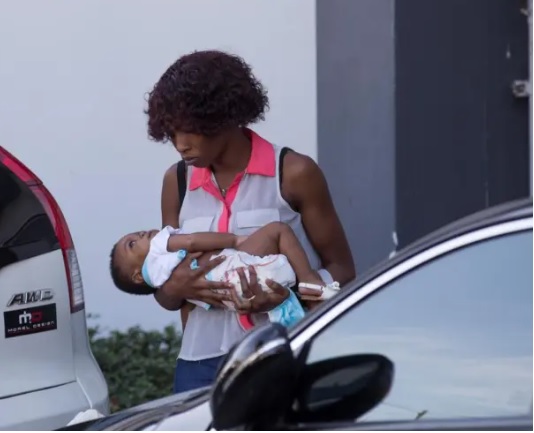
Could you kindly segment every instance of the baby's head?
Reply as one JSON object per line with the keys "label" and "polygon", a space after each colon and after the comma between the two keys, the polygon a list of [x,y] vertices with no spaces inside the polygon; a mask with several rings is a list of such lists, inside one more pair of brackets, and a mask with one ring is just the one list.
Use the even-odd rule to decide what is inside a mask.
{"label": "baby's head", "polygon": [[123,237],[114,245],[110,255],[110,270],[113,281],[117,288],[127,293],[132,294],[144,295],[155,293],[155,289],[146,284],[142,275],[142,267],[150,248],[150,241],[158,232],[158,230],[147,231],[131,233]]}

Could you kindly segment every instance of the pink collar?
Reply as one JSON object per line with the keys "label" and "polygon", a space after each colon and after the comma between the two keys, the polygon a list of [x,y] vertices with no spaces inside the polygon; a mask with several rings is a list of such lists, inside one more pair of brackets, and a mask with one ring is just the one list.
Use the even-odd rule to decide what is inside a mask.
{"label": "pink collar", "polygon": [[[252,130],[247,129],[247,132],[250,134],[252,147],[250,159],[245,172],[249,174],[259,175],[263,176],[274,177],[276,173],[276,165],[274,148],[272,144],[264,139]],[[201,168],[193,167],[189,186],[189,190],[194,190],[206,184],[211,181],[211,170],[208,168]]]}

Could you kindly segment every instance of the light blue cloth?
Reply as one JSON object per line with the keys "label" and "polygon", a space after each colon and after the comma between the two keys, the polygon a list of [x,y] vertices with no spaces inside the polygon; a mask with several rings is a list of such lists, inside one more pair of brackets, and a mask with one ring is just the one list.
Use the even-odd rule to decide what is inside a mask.
{"label": "light blue cloth", "polygon": [[286,327],[289,327],[295,324],[299,321],[305,316],[305,312],[296,295],[292,290],[289,290],[290,294],[288,298],[281,304],[272,310],[268,312],[269,320],[274,323],[278,323]]}
{"label": "light blue cloth", "polygon": [[[142,267],[142,275],[144,280],[150,287],[154,287],[154,286],[150,279],[148,271],[148,262],[146,259]],[[182,249],[177,252],[178,259],[180,260],[179,263],[181,263],[186,256],[187,255],[187,251]],[[193,259],[190,268],[193,270],[198,269],[199,267],[197,259]],[[209,272],[206,276],[207,279],[210,280],[210,275]]]}
{"label": "light blue cloth", "polygon": [[144,264],[143,262],[142,271],[141,269],[142,276],[146,284],[153,288],[154,288],[154,286],[149,276],[148,269],[147,261],[145,260]]}

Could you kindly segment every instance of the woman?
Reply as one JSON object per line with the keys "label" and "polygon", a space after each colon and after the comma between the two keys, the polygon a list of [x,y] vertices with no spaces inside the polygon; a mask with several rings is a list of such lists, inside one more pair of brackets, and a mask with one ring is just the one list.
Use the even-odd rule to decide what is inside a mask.
{"label": "woman", "polygon": [[[162,225],[181,226],[184,232],[211,231],[231,232],[246,236],[271,221],[281,221],[290,225],[301,242],[313,266],[318,269],[326,283],[337,281],[342,285],[355,277],[355,270],[349,245],[331,199],[323,173],[311,158],[273,145],[246,127],[263,118],[268,106],[267,92],[253,75],[250,68],[240,57],[217,51],[200,51],[181,57],[165,72],[149,95],[147,112],[149,137],[158,142],[171,141],[187,165],[185,198],[179,203],[179,183],[176,163],[165,172],[162,190]],[[175,393],[212,384],[220,360],[245,333],[235,318],[235,313],[219,308],[204,309],[197,306],[188,316],[175,375]],[[202,269],[190,270],[192,256],[175,269],[172,277],[155,296],[160,305],[169,310],[179,309],[186,298],[205,302],[215,307],[222,307],[222,300],[232,300],[231,288],[223,283],[208,282],[203,276],[221,261],[214,260]],[[247,299],[239,303],[238,308],[241,313],[266,312],[282,303],[290,293],[270,280],[271,293],[264,293],[257,283],[254,269],[250,269],[250,281],[241,272],[242,288]],[[226,293],[213,293],[214,288],[227,288]]]}

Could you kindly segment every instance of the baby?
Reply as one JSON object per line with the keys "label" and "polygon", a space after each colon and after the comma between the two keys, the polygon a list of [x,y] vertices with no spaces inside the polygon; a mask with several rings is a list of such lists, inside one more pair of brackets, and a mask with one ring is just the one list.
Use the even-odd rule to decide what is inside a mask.
{"label": "baby", "polygon": [[[132,294],[152,294],[168,280],[174,269],[185,257],[187,253],[199,252],[204,253],[190,265],[195,268],[220,255],[226,257],[223,262],[206,275],[208,280],[229,282],[234,285],[238,296],[242,298],[243,294],[237,269],[246,268],[251,265],[255,268],[259,283],[266,292],[271,290],[266,284],[266,280],[271,279],[286,288],[291,289],[298,279],[300,289],[321,290],[323,294],[320,300],[329,298],[339,291],[339,285],[335,282],[326,286],[317,272],[312,269],[303,248],[291,228],[286,224],[275,222],[262,227],[247,238],[228,233],[207,232],[203,233],[181,234],[179,229],[167,227],[160,231],[156,230],[132,233],[121,238],[114,246],[111,253],[111,274],[115,285],[122,291]],[[270,320],[289,326],[304,317],[304,311],[293,291],[289,290],[290,296],[284,303],[268,313]],[[246,330],[252,326],[251,318],[241,316],[238,321]],[[208,309],[209,305],[191,300],[193,304]],[[230,309],[234,309],[234,303],[225,301],[225,305]],[[318,300],[316,296],[311,297],[301,296],[302,299]]]}

